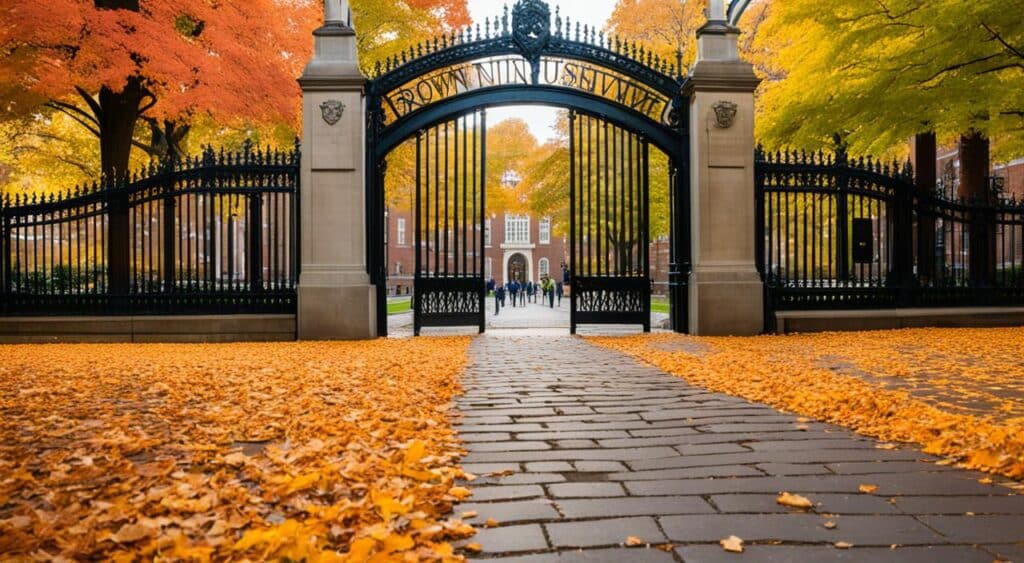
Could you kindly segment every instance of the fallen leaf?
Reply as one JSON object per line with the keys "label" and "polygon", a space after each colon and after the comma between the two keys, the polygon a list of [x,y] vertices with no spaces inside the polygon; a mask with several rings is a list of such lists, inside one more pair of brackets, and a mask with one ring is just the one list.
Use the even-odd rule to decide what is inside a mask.
{"label": "fallen leaf", "polygon": [[778,504],[791,507],[805,509],[812,508],[813,504],[810,500],[797,494],[793,494],[786,492],[782,492],[777,498],[776,500]]}
{"label": "fallen leaf", "polygon": [[499,522],[496,520],[492,518],[488,518],[485,522],[484,524],[486,528],[495,528],[499,526]]}
{"label": "fallen leaf", "polygon": [[853,547],[853,544],[843,541],[839,541],[834,544],[835,547],[839,549],[849,549]]}
{"label": "fallen leaf", "polygon": [[876,450],[877,449],[888,450],[894,450],[898,448],[899,447],[895,444],[891,443],[880,443],[875,445]]}
{"label": "fallen leaf", "polygon": [[517,472],[513,469],[505,469],[501,470],[492,472],[486,474],[486,476],[491,477],[502,477],[509,476]]}
{"label": "fallen leaf", "polygon": [[624,542],[626,546],[633,547],[639,546],[644,544],[643,540],[637,536],[633,536],[631,535],[626,538],[625,542]]}
{"label": "fallen leaf", "polygon": [[467,498],[473,494],[469,489],[460,486],[456,486],[451,488],[447,491],[449,495],[453,496],[459,500],[463,500]]}
{"label": "fallen leaf", "polygon": [[978,480],[979,483],[988,485],[993,483],[993,479],[990,477],[985,477],[983,478]]}
{"label": "fallen leaf", "polygon": [[472,553],[480,553],[482,550],[482,545],[479,543],[469,543],[464,546],[464,549]]}
{"label": "fallen leaf", "polygon": [[837,525],[834,521],[828,521],[823,524],[823,526],[827,529],[834,529],[838,526]]}
{"label": "fallen leaf", "polygon": [[741,553],[744,551],[743,540],[735,535],[732,535],[727,538],[720,540],[720,544],[724,550],[728,552]]}
{"label": "fallen leaf", "polygon": [[117,542],[122,544],[135,542],[155,536],[157,531],[152,528],[138,524],[125,524],[111,537]]}
{"label": "fallen leaf", "polygon": [[461,518],[465,519],[469,519],[474,518],[479,515],[477,511],[466,511],[461,514]]}
{"label": "fallen leaf", "polygon": [[867,494],[873,493],[877,491],[879,487],[873,484],[859,484],[859,491],[863,493],[869,493]]}

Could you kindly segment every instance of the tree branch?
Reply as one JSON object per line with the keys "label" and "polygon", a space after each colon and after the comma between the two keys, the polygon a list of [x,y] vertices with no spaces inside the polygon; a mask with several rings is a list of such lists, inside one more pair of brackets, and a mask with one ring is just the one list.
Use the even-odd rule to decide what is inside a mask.
{"label": "tree branch", "polygon": [[98,138],[101,136],[96,119],[75,106],[58,102],[48,102],[46,105],[67,115],[81,125]]}
{"label": "tree branch", "polygon": [[79,86],[75,86],[75,90],[86,103],[94,114],[97,125],[103,116],[103,110],[101,105],[93,98],[91,94]]}

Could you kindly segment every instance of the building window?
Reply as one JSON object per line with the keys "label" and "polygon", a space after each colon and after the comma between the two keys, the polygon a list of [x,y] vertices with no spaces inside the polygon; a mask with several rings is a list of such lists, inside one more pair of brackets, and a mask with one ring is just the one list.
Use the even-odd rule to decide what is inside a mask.
{"label": "building window", "polygon": [[528,244],[530,241],[530,221],[529,216],[523,215],[506,215],[505,234],[505,243],[515,243]]}
{"label": "building window", "polygon": [[550,263],[548,258],[541,258],[539,261],[539,275],[543,277],[544,276],[550,276]]}
{"label": "building window", "polygon": [[484,244],[489,247],[492,243],[491,240],[492,224],[492,220],[489,218],[485,220]]}
{"label": "building window", "polygon": [[401,275],[402,273],[402,263],[400,262],[396,262],[395,265],[395,274],[397,275]]}
{"label": "building window", "polygon": [[492,266],[492,258],[488,257],[485,261],[485,278],[489,279],[493,276],[492,271],[493,273]]}
{"label": "building window", "polygon": [[540,221],[539,228],[539,244],[550,244],[551,238],[551,222],[550,218],[544,218]]}
{"label": "building window", "polygon": [[397,245],[406,245],[406,218],[397,218]]}

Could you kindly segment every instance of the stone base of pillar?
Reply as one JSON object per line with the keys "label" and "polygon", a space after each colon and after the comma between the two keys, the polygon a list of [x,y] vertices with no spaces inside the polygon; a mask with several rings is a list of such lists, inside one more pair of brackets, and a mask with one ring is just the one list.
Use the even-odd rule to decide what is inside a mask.
{"label": "stone base of pillar", "polygon": [[376,287],[372,285],[326,286],[304,286],[300,285],[298,289],[298,339],[303,340],[360,340],[377,338],[376,307]]}
{"label": "stone base of pillar", "polygon": [[749,267],[731,266],[723,266],[711,268],[699,268],[692,273],[690,287],[690,334],[702,336],[749,336],[762,334],[764,326],[764,300],[763,285],[757,272]]}

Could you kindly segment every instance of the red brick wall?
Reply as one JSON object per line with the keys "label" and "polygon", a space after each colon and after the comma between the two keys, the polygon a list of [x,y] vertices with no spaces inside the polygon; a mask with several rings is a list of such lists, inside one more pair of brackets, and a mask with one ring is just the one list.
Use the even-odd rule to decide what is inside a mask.
{"label": "red brick wall", "polygon": [[[389,210],[387,225],[387,232],[388,291],[389,295],[405,295],[411,291],[415,268],[414,235],[414,218],[407,212]],[[540,244],[539,239],[540,222],[538,217],[531,216],[530,225],[530,241],[534,246],[532,254],[532,269],[535,281],[539,281],[540,259],[547,258],[549,262],[549,270],[552,277],[557,280],[561,280],[561,264],[568,261],[566,238],[555,234],[555,226],[552,222],[552,236],[549,244]],[[490,258],[492,266],[491,276],[499,283],[504,283],[502,262],[505,252],[501,245],[505,242],[505,215],[500,213],[490,216],[492,228],[490,245],[485,247],[485,258]],[[398,227],[400,218],[405,220],[406,237],[405,244],[399,244]],[[432,249],[425,254],[432,270],[436,255]]]}

